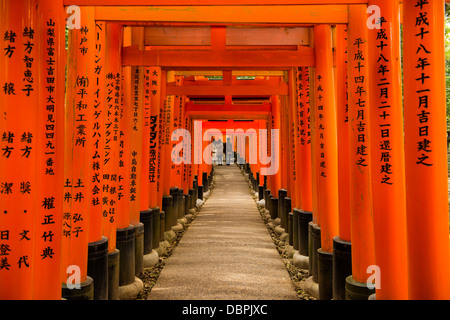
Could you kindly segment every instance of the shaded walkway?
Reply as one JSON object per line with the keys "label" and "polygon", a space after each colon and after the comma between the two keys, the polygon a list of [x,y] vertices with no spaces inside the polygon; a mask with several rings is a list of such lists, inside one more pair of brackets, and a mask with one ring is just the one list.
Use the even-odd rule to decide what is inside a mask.
{"label": "shaded walkway", "polygon": [[248,185],[236,165],[215,167],[215,188],[210,197],[202,208],[197,218],[193,221],[162,271],[160,276],[148,297],[151,300],[164,300],[168,299],[179,300],[187,299],[196,300],[222,300],[265,299],[269,300],[286,299],[299,299],[282,261],[262,220],[254,202],[248,190]]}

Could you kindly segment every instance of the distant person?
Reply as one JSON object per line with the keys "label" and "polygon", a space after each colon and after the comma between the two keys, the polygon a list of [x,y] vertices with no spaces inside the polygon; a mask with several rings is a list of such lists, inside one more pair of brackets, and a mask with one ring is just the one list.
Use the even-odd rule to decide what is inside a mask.
{"label": "distant person", "polygon": [[223,143],[221,139],[217,140],[219,141],[215,141],[216,155],[217,161],[219,166],[222,166],[223,164]]}
{"label": "distant person", "polygon": [[232,161],[233,154],[232,145],[230,138],[228,136],[226,144],[226,165],[229,166]]}

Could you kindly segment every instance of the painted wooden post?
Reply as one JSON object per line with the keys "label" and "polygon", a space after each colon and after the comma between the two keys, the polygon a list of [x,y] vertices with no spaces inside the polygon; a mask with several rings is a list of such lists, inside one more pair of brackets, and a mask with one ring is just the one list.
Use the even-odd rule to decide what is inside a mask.
{"label": "painted wooden post", "polygon": [[349,192],[349,148],[348,143],[349,139],[348,135],[348,113],[347,90],[347,27],[344,25],[339,25],[335,27],[336,43],[336,66],[335,70],[336,82],[337,115],[338,161],[339,195],[339,239],[350,242],[351,238],[350,225]]}
{"label": "painted wooden post", "polygon": [[105,26],[105,74],[105,107],[103,111],[104,127],[104,145],[102,191],[102,209],[104,221],[103,224],[103,235],[108,238],[108,251],[111,255],[116,249],[116,233],[118,217],[118,203],[124,197],[122,188],[119,184],[119,168],[119,142],[122,136],[120,129],[121,105],[121,87],[122,77],[120,61],[120,53],[122,30],[120,25],[112,23],[106,23]]}
{"label": "painted wooden post", "polygon": [[318,267],[319,293],[321,299],[331,299],[332,295],[331,287],[333,238],[338,234],[339,223],[338,218],[338,173],[337,150],[337,132],[335,88],[333,76],[333,63],[332,50],[331,27],[328,25],[319,25],[314,27],[315,42],[316,64],[315,86],[316,92],[316,126],[318,141],[317,168],[318,176],[317,180],[318,190],[318,208],[320,217],[321,239],[321,249],[318,250]]}
{"label": "painted wooden post", "polygon": [[[132,67],[127,66],[122,68],[121,95],[120,115],[119,124],[120,135],[119,138],[119,149],[118,192],[120,190],[118,202],[117,229],[126,229],[130,227],[130,176],[131,154],[131,134],[133,118],[132,101]],[[123,46],[130,45],[131,43],[131,27],[124,27],[123,32]]]}
{"label": "painted wooden post", "polygon": [[301,209],[308,212],[312,212],[312,198],[311,153],[310,103],[309,71],[308,68],[298,68],[297,78],[298,86],[298,115],[297,115],[299,127],[299,132],[298,136],[299,142],[296,152],[298,161],[297,163],[300,180],[301,200],[299,201],[301,204]]}
{"label": "painted wooden post", "polygon": [[[64,288],[63,297],[70,299],[74,291],[66,286],[66,281],[70,276],[67,268],[71,266],[79,267],[81,274],[79,281],[75,278],[75,283],[87,288],[93,287],[92,278],[87,277],[88,243],[90,212],[90,197],[92,182],[92,163],[87,159],[91,159],[93,125],[95,83],[96,79],[95,70],[95,24],[93,7],[81,7],[81,28],[69,30],[69,53],[74,55],[68,57],[68,65],[73,66],[69,68],[67,76],[69,80],[66,91],[73,91],[73,95],[66,95],[66,112],[68,112],[67,122],[66,139],[67,158],[63,161],[67,167],[64,186],[64,199],[69,205],[64,209],[63,218],[63,235],[65,239],[63,243],[64,253],[67,257],[63,264],[63,282]],[[85,293],[87,299],[92,299],[92,288]]]}
{"label": "painted wooden post", "polygon": [[143,110],[142,153],[140,187],[140,211],[142,212],[147,211],[150,207],[150,195],[149,191],[150,185],[149,179],[150,161],[150,125],[151,117],[150,119],[151,111],[151,99],[150,101],[151,92],[150,67],[143,67]]}
{"label": "painted wooden post", "polygon": [[[281,213],[278,210],[278,193],[281,188],[281,178],[282,172],[281,172],[283,164],[282,163],[281,149],[279,146],[280,153],[277,155],[279,160],[279,170],[275,174],[271,176],[271,194],[274,200],[274,206],[276,206],[272,209],[278,213],[274,215],[271,213],[272,219],[279,218]],[[280,145],[281,139],[281,132],[280,128],[281,118],[281,111],[280,100],[279,96],[272,96],[271,99],[272,106],[271,119],[271,129],[280,131],[280,137],[279,142],[274,142]],[[272,141],[274,137],[271,130],[270,138],[270,142],[269,146],[272,146]],[[271,150],[272,153],[272,147]]]}
{"label": "painted wooden post", "polygon": [[[405,121],[405,155],[407,222],[409,299],[450,299],[450,275],[448,223],[447,150],[445,93],[444,25],[444,0],[433,1],[407,1],[403,3],[404,39],[404,99]],[[431,271],[419,279],[419,274],[424,270]]]}
{"label": "painted wooden post", "polygon": [[[350,18],[348,28],[348,78],[349,160],[349,177],[351,232],[352,276],[346,279],[348,292],[367,291],[365,298],[372,292],[367,289],[366,280],[368,276],[367,268],[375,263],[372,208],[371,175],[370,113],[369,108],[370,104],[369,95],[369,46],[368,29],[366,25],[367,15],[366,16],[367,5],[352,5],[349,9]],[[354,298],[354,294],[346,298]]]}
{"label": "painted wooden post", "polygon": [[378,6],[381,15],[376,28],[369,30],[369,59],[374,62],[370,65],[370,123],[373,205],[375,252],[375,262],[381,273],[376,291],[377,299],[407,299],[407,276],[406,215],[403,134],[403,124],[400,64],[400,40],[399,36],[400,28],[398,0],[385,0],[383,1],[370,1],[369,4]]}
{"label": "painted wooden post", "polygon": [[[36,35],[36,46],[38,50],[39,72],[38,112],[37,151],[37,157],[36,162],[38,166],[37,179],[44,182],[36,191],[36,214],[34,230],[36,240],[33,259],[35,263],[33,270],[33,292],[32,299],[44,300],[48,299],[57,300],[61,299],[61,285],[59,276],[61,263],[61,242],[62,232],[61,228],[62,218],[61,214],[62,210],[63,193],[64,153],[64,68],[65,59],[64,44],[64,14],[62,1],[41,1],[37,11],[38,25]],[[55,198],[54,207],[46,209],[42,206],[43,200]],[[51,217],[54,223],[44,223]]]}
{"label": "painted wooden post", "polygon": [[[55,201],[54,194],[49,197],[38,191],[42,182],[36,178],[43,176],[41,166],[36,166],[36,160],[41,159],[44,148],[41,136],[38,132],[38,99],[40,95],[38,71],[42,68],[37,39],[40,35],[33,1],[4,1],[0,13],[1,41],[3,52],[1,56],[1,99],[0,109],[1,113],[0,128],[1,137],[0,170],[0,271],[0,298],[20,300],[33,298],[33,269],[36,264],[34,260],[37,256],[34,250],[36,244],[41,249],[44,244],[42,240],[35,240],[34,222],[37,217],[41,223],[44,213],[53,219],[55,210]],[[37,202],[35,206],[35,198],[38,194]],[[43,126],[39,122],[39,130]]]}
{"label": "painted wooden post", "polygon": [[[312,195],[312,180],[311,157],[311,139],[310,116],[310,107],[309,72],[308,68],[300,67],[297,70],[296,83],[297,81],[297,111],[295,116],[298,120],[296,139],[297,143],[296,148],[296,160],[298,187],[297,191],[300,205],[297,209],[296,213],[298,216],[298,240],[299,254],[303,256],[309,256],[309,224],[312,220],[313,216]],[[304,257],[302,261],[307,261]]]}
{"label": "painted wooden post", "polygon": [[338,163],[339,225],[339,235],[333,239],[333,300],[345,300],[345,280],[347,276],[351,275],[351,242],[350,211],[349,204],[350,200],[349,167],[349,148],[348,115],[347,86],[347,26],[343,25],[338,25],[334,28],[335,48],[335,74],[336,90],[337,114]]}
{"label": "painted wooden post", "polygon": [[122,112],[121,102],[122,98],[122,77],[121,54],[123,27],[118,24],[107,22],[105,25],[105,93],[104,92],[105,100],[103,113],[104,129],[104,148],[102,190],[103,234],[108,240],[108,300],[118,299],[119,283],[120,253],[117,247],[117,231],[119,211],[119,203],[124,197],[123,190],[122,177],[119,172],[120,160],[119,158],[120,154],[122,134],[120,127],[120,120]]}
{"label": "painted wooden post", "polygon": [[290,161],[289,162],[290,172],[289,176],[290,180],[290,192],[291,204],[292,208],[297,208],[301,207],[301,198],[299,199],[300,194],[300,190],[298,184],[299,177],[297,170],[298,166],[296,164],[298,160],[296,157],[296,150],[298,147],[298,145],[296,137],[296,133],[298,129],[297,109],[298,105],[297,103],[296,80],[296,74],[293,68],[288,71],[289,90],[288,105],[289,135],[290,157],[289,156]]}
{"label": "painted wooden post", "polygon": [[105,60],[105,23],[99,21],[95,23],[95,53],[94,76],[92,80],[92,85],[94,86],[92,116],[92,135],[88,138],[91,145],[91,153],[90,157],[92,170],[91,174],[90,203],[89,242],[92,243],[102,240],[102,223],[103,223],[101,198],[103,169],[104,159],[104,153],[100,150],[104,150],[103,127],[103,117],[105,97],[104,98],[105,82],[104,68]]}

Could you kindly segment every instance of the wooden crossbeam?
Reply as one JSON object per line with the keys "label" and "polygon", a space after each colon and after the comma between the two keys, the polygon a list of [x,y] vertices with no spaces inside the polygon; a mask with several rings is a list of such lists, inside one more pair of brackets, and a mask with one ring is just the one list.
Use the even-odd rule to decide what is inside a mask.
{"label": "wooden crossbeam", "polygon": [[279,85],[273,85],[251,86],[216,86],[218,85],[210,86],[178,86],[180,87],[173,86],[167,87],[167,95],[192,96],[223,96],[227,95],[234,96],[259,96],[282,95],[288,95],[288,87],[286,83],[282,83]]}
{"label": "wooden crossbeam", "polygon": [[270,103],[267,103],[259,105],[239,105],[227,104],[215,105],[206,104],[198,105],[188,102],[185,107],[186,114],[194,119],[263,119],[267,119],[271,111],[271,107]]}
{"label": "wooden crossbeam", "polygon": [[[274,27],[240,27],[226,26],[226,37],[225,42],[227,47],[258,46],[286,46],[309,45],[309,28],[303,27],[292,28]],[[208,26],[190,27],[145,27],[145,44],[148,46],[202,46],[202,47],[211,45],[211,31],[214,29]]]}
{"label": "wooden crossbeam", "polygon": [[191,68],[189,67],[214,68],[258,67],[266,69],[275,67],[281,70],[286,70],[293,66],[314,66],[314,53],[312,48],[306,47],[301,47],[296,51],[245,51],[218,51],[212,52],[203,50],[199,51],[191,50],[192,51],[139,50],[134,46],[123,48],[122,57],[122,64],[125,66],[147,66],[178,67]]}
{"label": "wooden crossbeam", "polygon": [[[87,6],[184,6],[188,5],[197,6],[213,6],[236,5],[248,6],[249,5],[263,5],[261,6],[270,5],[308,5],[317,4],[318,1],[314,0],[63,0],[63,4],[66,6],[72,5]],[[320,3],[329,5],[336,4],[334,5],[349,4],[367,4],[369,0],[321,0]]]}
{"label": "wooden crossbeam", "polygon": [[279,23],[308,24],[323,23],[348,23],[348,5],[322,5],[270,5],[262,6],[258,5],[246,6],[217,6],[217,5],[205,6],[97,6],[95,12],[96,20],[111,21],[148,22],[156,21],[161,22],[173,22],[218,23],[238,24],[247,23],[276,24]]}

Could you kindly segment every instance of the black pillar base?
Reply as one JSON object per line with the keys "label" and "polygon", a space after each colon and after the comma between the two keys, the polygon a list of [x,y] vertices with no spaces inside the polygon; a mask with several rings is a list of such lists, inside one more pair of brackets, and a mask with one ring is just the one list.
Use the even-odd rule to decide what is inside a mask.
{"label": "black pillar base", "polygon": [[270,190],[266,189],[265,188],[264,195],[265,205],[265,209],[269,209],[270,194]]}
{"label": "black pillar base", "polygon": [[94,298],[94,289],[93,280],[92,278],[88,276],[86,280],[80,284],[79,283],[79,288],[70,288],[65,284],[62,285],[62,298],[66,299],[67,300],[93,300]]}
{"label": "black pillar base", "polygon": [[264,197],[264,187],[259,185],[258,188],[258,199],[259,201],[263,199]]}
{"label": "black pillar base", "polygon": [[140,221],[144,226],[144,248],[143,255],[151,253],[153,246],[153,213],[152,209],[148,209],[140,212]]}
{"label": "black pillar base", "polygon": [[194,204],[195,196],[195,190],[193,189],[189,189],[189,205],[187,209],[191,209],[195,207],[195,202]]}
{"label": "black pillar base", "polygon": [[203,200],[203,186],[198,186],[198,199]]}
{"label": "black pillar base", "polygon": [[355,281],[352,276],[348,276],[346,279],[345,290],[345,296],[346,300],[368,300],[371,295],[375,293],[375,289],[370,289],[368,288],[366,283],[363,283]]}
{"label": "black pillar base", "polygon": [[135,281],[135,228],[132,224],[129,227],[121,229],[117,229],[117,233],[116,246],[120,253],[119,281],[119,286],[129,285]]}
{"label": "black pillar base", "polygon": [[190,208],[191,197],[189,193],[188,194],[184,194],[184,207],[183,216],[187,215],[188,214],[190,213],[188,211]]}
{"label": "black pillar base", "polygon": [[[153,219],[152,232],[152,249],[156,249],[159,247],[160,237],[160,223],[161,225],[160,216],[160,211],[159,207],[151,208],[152,212]],[[145,238],[145,234],[144,232],[144,236]]]}
{"label": "black pillar base", "polygon": [[320,248],[317,252],[318,277],[319,291],[319,300],[331,300],[333,296],[332,284],[333,278],[332,280],[333,268],[333,253],[328,252],[324,251]]}
{"label": "black pillar base", "polygon": [[204,190],[202,191],[207,192],[209,190],[208,185],[208,176],[207,172],[202,172],[202,185]]}
{"label": "black pillar base", "polygon": [[180,219],[184,217],[185,213],[185,198],[183,193],[183,189],[179,188],[181,189],[178,189],[179,204],[178,209],[178,213],[177,218]]}
{"label": "black pillar base", "polygon": [[116,249],[108,254],[108,300],[119,300],[119,280],[120,258],[120,250]]}
{"label": "black pillar base", "polygon": [[277,218],[278,218],[278,198],[275,198],[271,196],[270,199],[269,206],[270,216],[273,220]]}
{"label": "black pillar base", "polygon": [[[291,198],[285,197],[283,201],[284,202],[283,207],[283,216],[286,218],[285,223],[286,229],[285,227],[285,232],[291,235],[292,235],[292,223],[291,221],[291,226],[289,226],[289,214],[291,211]],[[292,246],[292,240],[289,244]]]}
{"label": "black pillar base", "polygon": [[345,241],[338,237],[334,237],[333,242],[333,300],[345,300],[345,288],[346,278],[352,274],[351,246],[351,242]]}
{"label": "black pillar base", "polygon": [[193,203],[193,207],[195,207],[197,202],[198,196],[198,180],[195,178],[193,181],[194,196]]}
{"label": "black pillar base", "polygon": [[171,230],[173,219],[173,202],[174,200],[172,196],[168,195],[169,196],[163,196],[162,206],[162,210],[165,212],[165,218],[164,231],[168,231]]}
{"label": "black pillar base", "polygon": [[314,282],[318,283],[318,272],[317,253],[319,248],[320,250],[321,246],[321,231],[320,227],[316,224],[312,222],[310,222],[309,227],[310,225],[309,230],[311,238],[309,239],[310,241],[310,247],[309,245],[310,250],[309,254],[310,268],[310,273],[312,274]]}
{"label": "black pillar base", "polygon": [[[159,213],[160,218],[160,222],[159,242],[165,241],[164,240],[164,235],[166,222],[164,221],[166,220],[165,215],[166,217],[165,211],[160,211],[160,215]],[[159,244],[158,245],[159,247]]]}
{"label": "black pillar base", "polygon": [[287,230],[287,213],[285,216],[284,203],[284,199],[287,195],[287,190],[283,189],[279,189],[278,192],[278,216],[280,217],[281,223],[281,228]]}
{"label": "black pillar base", "polygon": [[144,268],[143,267],[144,243],[144,224],[140,222],[135,226],[134,225],[135,231],[135,276],[140,276],[143,272]]}
{"label": "black pillar base", "polygon": [[299,215],[299,210],[295,208],[294,209],[292,212],[293,216],[292,217],[292,228],[293,238],[293,242],[292,247],[293,245],[294,250],[299,250],[299,221],[298,223]]}
{"label": "black pillar base", "polygon": [[171,188],[170,189],[170,196],[172,196],[172,208],[170,224],[170,228],[176,225],[179,211],[180,201],[179,194],[179,190],[177,187],[173,187]]}
{"label": "black pillar base", "polygon": [[98,241],[94,242],[88,244],[88,254],[87,275],[93,279],[94,293],[93,300],[108,300],[108,240],[106,237],[102,237],[102,239]]}
{"label": "black pillar base", "polygon": [[[309,224],[312,220],[312,212],[305,211],[301,210],[298,210],[298,230],[299,252],[300,254],[305,256],[309,256]],[[293,209],[296,210],[298,209]]]}
{"label": "black pillar base", "polygon": [[289,238],[288,236],[289,245],[292,246],[293,246],[293,233],[294,235],[293,228],[293,212],[289,212],[288,215],[288,232]]}

